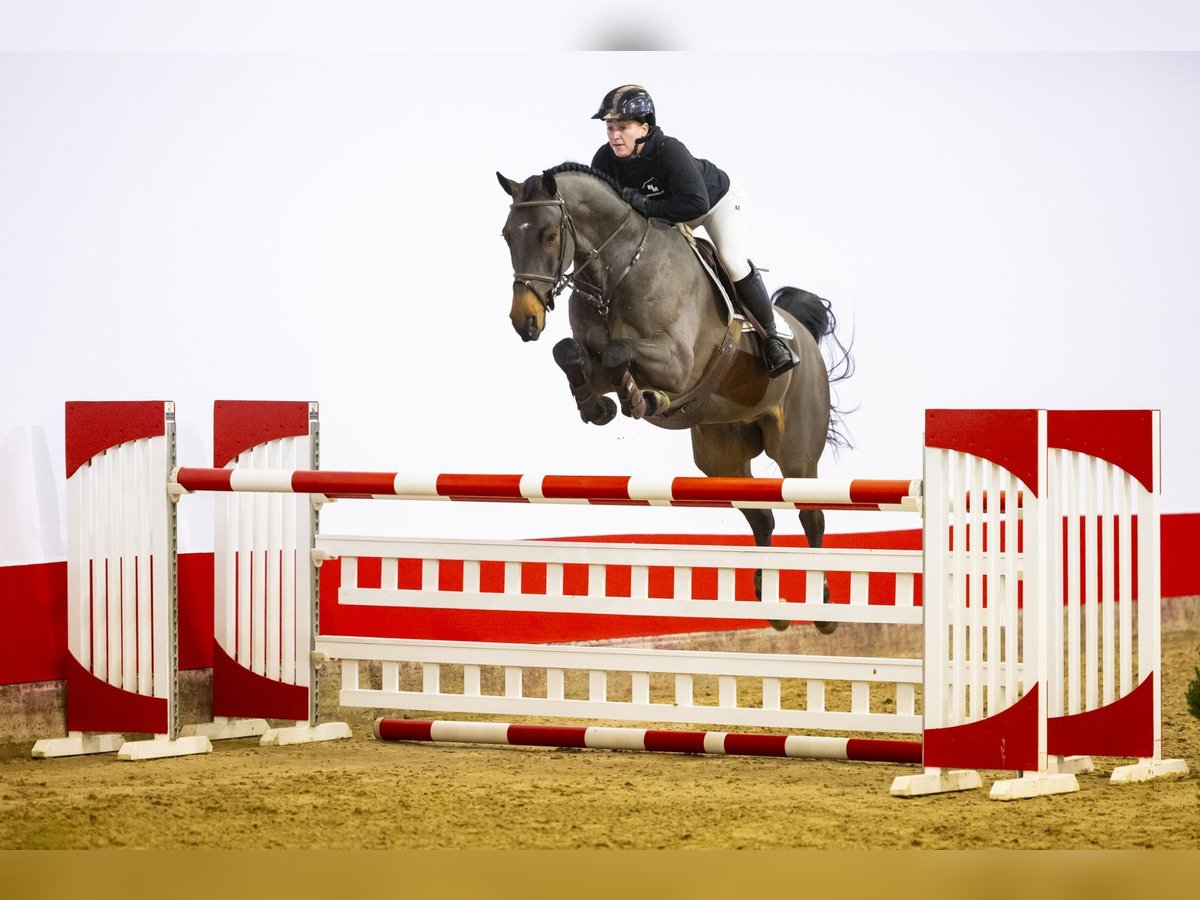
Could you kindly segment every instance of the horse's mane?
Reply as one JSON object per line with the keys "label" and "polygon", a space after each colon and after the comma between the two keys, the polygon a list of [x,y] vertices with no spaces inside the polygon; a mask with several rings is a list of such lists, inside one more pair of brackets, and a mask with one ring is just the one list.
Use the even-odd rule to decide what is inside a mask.
{"label": "horse's mane", "polygon": [[595,178],[604,183],[620,196],[621,187],[615,179],[606,173],[585,164],[570,161],[566,161],[544,171],[543,175],[555,176],[564,172],[585,174]]}

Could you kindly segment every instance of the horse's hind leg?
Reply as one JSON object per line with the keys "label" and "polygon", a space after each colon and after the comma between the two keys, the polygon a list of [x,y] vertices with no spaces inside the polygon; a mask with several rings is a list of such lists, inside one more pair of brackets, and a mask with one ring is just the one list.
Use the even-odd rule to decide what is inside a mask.
{"label": "horse's hind leg", "polygon": [[[808,546],[812,548],[818,548],[822,547],[825,525],[823,510],[801,510],[799,514],[800,521],[808,542]],[[837,628],[838,622],[814,622],[815,627],[823,634],[832,634]],[[828,603],[830,595],[827,576],[825,577],[823,589],[823,602]]]}
{"label": "horse's hind leg", "polygon": [[[784,477],[815,478],[818,473],[817,465],[828,429],[828,413],[817,415],[820,410],[828,410],[828,395],[824,391],[811,398],[789,417],[782,416],[768,419],[764,431],[765,448],[767,453],[779,466]],[[822,548],[825,528],[824,512],[819,509],[800,510],[799,518],[810,548]],[[823,634],[832,634],[837,628],[838,622],[818,622],[813,625]],[[830,592],[826,575],[823,588],[823,602],[829,603]],[[789,423],[787,432],[776,424],[785,417]],[[825,387],[825,382],[817,382],[821,387]],[[815,416],[810,420],[805,414]]]}
{"label": "horse's hind leg", "polygon": [[616,405],[612,399],[597,394],[592,383],[590,362],[583,346],[573,338],[565,338],[556,344],[553,350],[553,358],[566,375],[582,420],[586,423],[605,425],[616,416]]}
{"label": "horse's hind leg", "polygon": [[[697,467],[709,477],[751,477],[751,460],[763,451],[762,434],[756,425],[747,423],[732,423],[715,425],[697,425],[691,429],[693,457]],[[739,509],[750,525],[757,546],[770,546],[775,523],[773,511],[769,509]]]}
{"label": "horse's hind leg", "polygon": [[[751,423],[700,425],[692,428],[693,457],[699,469],[710,477],[751,477],[751,460],[763,451],[763,440],[759,428]],[[741,512],[750,526],[757,546],[770,547],[775,524],[774,513],[769,509],[751,509],[741,508]],[[762,596],[760,569],[754,575],[755,593],[760,601]],[[789,628],[789,621],[773,621],[769,623],[779,631]]]}

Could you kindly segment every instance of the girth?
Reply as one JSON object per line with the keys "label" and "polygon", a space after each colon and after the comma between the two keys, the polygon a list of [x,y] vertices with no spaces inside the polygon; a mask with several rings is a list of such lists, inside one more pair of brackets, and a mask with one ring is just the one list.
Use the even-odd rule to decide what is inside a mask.
{"label": "girth", "polygon": [[671,404],[665,412],[645,417],[654,424],[667,429],[681,429],[690,428],[700,423],[703,418],[710,398],[724,382],[736,357],[743,332],[741,319],[734,318],[730,323],[721,342],[701,377],[691,388],[671,399]]}

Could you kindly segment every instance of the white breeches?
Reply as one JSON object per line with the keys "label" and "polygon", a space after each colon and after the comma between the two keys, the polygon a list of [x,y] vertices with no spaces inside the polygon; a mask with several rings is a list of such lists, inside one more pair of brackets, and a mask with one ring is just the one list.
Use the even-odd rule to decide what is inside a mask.
{"label": "white breeches", "polygon": [[747,277],[751,272],[749,260],[749,217],[747,203],[738,183],[731,178],[729,189],[722,199],[704,215],[687,223],[693,230],[702,225],[714,244],[718,254],[735,282]]}

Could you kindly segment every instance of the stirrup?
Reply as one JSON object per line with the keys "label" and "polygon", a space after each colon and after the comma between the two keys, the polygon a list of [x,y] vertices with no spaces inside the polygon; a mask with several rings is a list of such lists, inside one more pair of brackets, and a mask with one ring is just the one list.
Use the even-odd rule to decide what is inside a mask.
{"label": "stirrup", "polygon": [[[763,337],[762,342],[762,358],[769,377],[773,379],[785,373],[798,365],[800,358],[785,341],[778,337]],[[768,348],[772,344],[786,352],[787,360],[781,360],[773,367],[770,362]]]}

